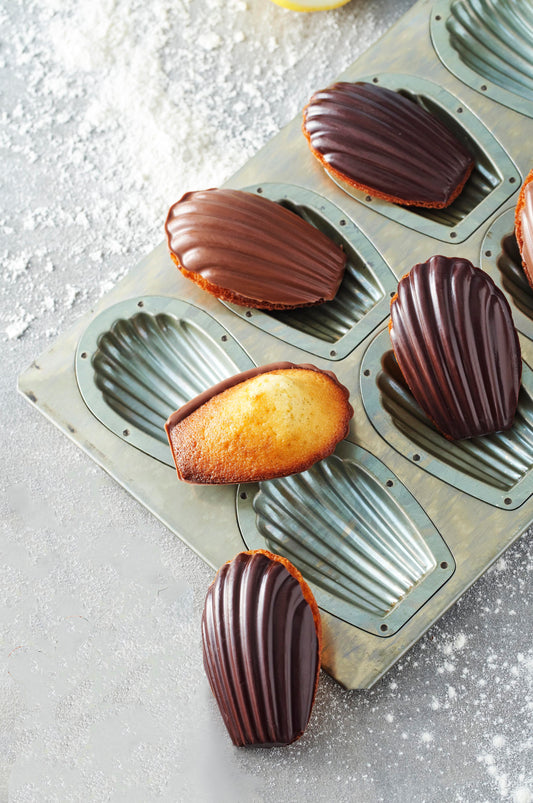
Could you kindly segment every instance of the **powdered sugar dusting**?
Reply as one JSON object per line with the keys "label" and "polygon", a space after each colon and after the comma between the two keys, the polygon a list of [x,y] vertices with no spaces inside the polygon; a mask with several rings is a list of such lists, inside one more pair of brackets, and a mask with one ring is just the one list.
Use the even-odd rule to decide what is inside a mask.
{"label": "powdered sugar dusting", "polygon": [[[82,300],[92,303],[163,237],[162,225],[167,208],[187,190],[220,185],[285,123],[298,113],[312,91],[346,67],[376,36],[382,25],[378,5],[365,8],[357,2],[329,14],[294,15],[265,0],[249,3],[238,0],[181,1],[97,0],[68,4],[52,0],[30,0],[20,9],[5,7],[3,28],[13,27],[11,36],[5,38],[5,62],[16,65],[17,81],[23,82],[24,92],[8,93],[1,115],[0,145],[17,155],[11,181],[35,164],[22,194],[15,187],[13,204],[0,221],[0,230],[6,237],[12,280],[18,281],[31,309],[38,307],[41,290],[56,299],[60,325],[73,319],[71,311]],[[82,277],[87,259],[98,265],[96,281],[75,299],[61,288],[74,265]],[[33,330],[31,316],[21,311],[3,328],[7,336],[18,338]],[[37,287],[27,266],[29,258],[39,274],[50,265],[62,265]],[[18,233],[21,223],[32,252],[21,255]],[[395,3],[396,17],[413,1]],[[53,318],[44,310],[44,327]]]}
{"label": "powdered sugar dusting", "polygon": [[531,534],[521,539],[369,692],[347,692],[322,673],[314,712],[303,740],[282,751],[235,751],[229,743],[202,669],[199,621],[211,570],[61,435],[43,423],[37,438],[34,418],[24,417],[14,391],[17,374],[35,355],[110,290],[142,256],[162,241],[166,208],[187,190],[220,185],[303,107],[311,92],[330,81],[411,4],[408,0],[355,0],[337,11],[312,15],[292,14],[265,0],[82,0],[29,0],[0,7],[2,40],[0,80],[5,102],[0,107],[0,146],[10,159],[5,181],[9,202],[1,211],[0,336],[9,362],[4,374],[2,431],[6,466],[1,508],[3,559],[0,608],[4,670],[0,675],[0,769],[11,803],[128,800],[324,800],[405,803],[533,802],[533,657],[530,607],[533,549]]}

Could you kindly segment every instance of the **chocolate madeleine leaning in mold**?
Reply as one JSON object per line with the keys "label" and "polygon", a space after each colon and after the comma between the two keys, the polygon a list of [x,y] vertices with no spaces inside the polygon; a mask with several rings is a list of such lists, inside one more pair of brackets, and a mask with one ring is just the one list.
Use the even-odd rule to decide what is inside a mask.
{"label": "chocolate madeleine leaning in mold", "polygon": [[301,737],[307,726],[313,705],[319,678],[322,635],[319,610],[311,591],[299,572],[288,560],[264,550],[240,552],[233,560],[222,566],[207,592],[202,619],[202,635],[204,668],[230,737],[236,746],[254,746],[269,747],[289,744]]}
{"label": "chocolate madeleine leaning in mold", "polygon": [[165,226],[171,258],[183,274],[208,292],[221,299],[238,305],[261,309],[288,309],[317,304],[334,298],[342,280],[346,262],[345,253],[328,236],[288,209],[273,201],[244,191],[228,189],[210,189],[187,193],[170,208]]}
{"label": "chocolate madeleine leaning in mold", "polygon": [[227,484],[271,479],[302,471],[332,453],[336,445],[347,435],[353,410],[349,402],[349,392],[331,372],[321,370],[311,365],[280,362],[245,371],[219,383],[186,404],[170,416],[165,426],[179,479],[196,484]]}
{"label": "chocolate madeleine leaning in mold", "polygon": [[448,207],[460,193],[474,166],[474,159],[465,147],[440,120],[399,92],[365,82],[339,82],[314,94],[304,109],[303,130],[313,154],[328,172],[357,189],[379,198],[404,205],[438,208]]}
{"label": "chocolate madeleine leaning in mold", "polygon": [[433,256],[425,263],[417,264],[399,283],[397,293],[391,301],[390,337],[398,364],[409,389],[420,406],[440,431],[449,439],[468,438],[511,429],[516,411],[522,371],[520,345],[508,302],[503,294],[488,275],[465,259]]}
{"label": "chocolate madeleine leaning in mold", "polygon": [[526,277],[530,286],[533,287],[533,170],[531,170],[525,180],[521,188],[515,211],[515,232],[524,271]]}

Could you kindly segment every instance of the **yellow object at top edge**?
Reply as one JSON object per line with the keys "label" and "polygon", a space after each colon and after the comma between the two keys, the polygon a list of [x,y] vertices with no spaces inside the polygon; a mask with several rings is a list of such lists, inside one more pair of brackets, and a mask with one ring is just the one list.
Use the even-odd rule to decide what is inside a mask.
{"label": "yellow object at top edge", "polygon": [[272,0],[273,2],[282,7],[293,11],[304,12],[309,12],[329,10],[342,6],[348,3],[350,0],[321,0],[300,0],[276,0]]}

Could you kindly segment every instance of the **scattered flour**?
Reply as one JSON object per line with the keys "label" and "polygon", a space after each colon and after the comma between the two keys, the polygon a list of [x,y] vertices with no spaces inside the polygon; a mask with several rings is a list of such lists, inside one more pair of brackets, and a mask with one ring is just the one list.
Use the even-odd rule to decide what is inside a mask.
{"label": "scattered flour", "polygon": [[[10,150],[20,166],[11,174],[13,205],[0,213],[3,255],[0,294],[4,300],[15,284],[21,302],[5,311],[0,331],[18,349],[20,340],[34,336],[44,347],[82,308],[106,294],[139,258],[160,242],[165,211],[185,190],[221,184],[302,108],[311,91],[331,80],[375,38],[381,3],[354,2],[332,14],[291,16],[265,0],[152,0],[88,0],[70,5],[58,0],[28,0],[19,8],[25,22],[6,36],[0,62],[14,70],[25,91],[0,110],[0,147]],[[316,752],[316,768],[337,763],[337,754],[349,742],[361,773],[353,778],[354,765],[347,765],[338,782],[366,783],[366,800],[382,800],[374,782],[390,770],[389,781],[407,767],[432,784],[432,767],[448,767],[440,758],[451,732],[457,739],[453,755],[465,755],[484,782],[483,796],[455,790],[458,800],[489,799],[533,803],[533,656],[530,637],[512,621],[507,632],[498,618],[500,642],[492,646],[494,617],[524,610],[523,601],[531,591],[531,546],[503,559],[466,596],[471,612],[457,605],[444,623],[410,652],[372,692],[349,694],[332,683],[317,698],[317,711],[304,746],[266,757],[228,753],[228,759],[256,777],[258,761],[271,761],[270,770],[291,765],[302,786],[298,750]],[[95,701],[80,679],[79,715],[74,698],[59,690],[54,727],[21,722],[14,742],[18,756],[31,757],[45,735],[48,754],[60,766],[67,753],[72,765],[88,752],[84,718]],[[159,765],[164,746],[153,756],[142,755],[143,744],[126,769],[149,776],[154,766],[173,767],[174,751]],[[132,708],[144,695],[157,693],[131,677]],[[45,633],[50,612],[41,599],[34,619]],[[62,669],[53,662],[40,673],[43,685]],[[512,708],[514,722],[524,722],[524,733],[512,732],[505,714]],[[168,664],[169,686],[175,689],[174,655]],[[167,722],[167,699],[153,701],[162,708],[160,722]],[[48,780],[44,774],[33,798],[42,797]],[[114,694],[128,710],[128,688]],[[116,603],[114,585],[109,584],[109,611]],[[0,21],[6,32],[9,4],[5,4]],[[170,617],[166,635],[175,634],[175,619]],[[81,588],[91,585],[78,568]],[[410,4],[397,2],[397,16]],[[123,655],[116,676],[131,657]],[[101,773],[106,784],[113,773]],[[59,556],[59,569],[69,575]],[[34,677],[25,685],[30,695]],[[65,686],[72,681],[64,669]]]}
{"label": "scattered flour", "polygon": [[34,316],[27,312],[21,310],[18,317],[14,319],[6,326],[4,330],[8,340],[11,340],[21,338],[28,328],[34,319]]}

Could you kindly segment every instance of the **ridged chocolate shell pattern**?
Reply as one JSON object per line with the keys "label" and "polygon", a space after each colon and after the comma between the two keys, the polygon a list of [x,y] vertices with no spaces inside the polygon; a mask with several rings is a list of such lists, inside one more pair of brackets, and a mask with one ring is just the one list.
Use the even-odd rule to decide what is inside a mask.
{"label": "ridged chocolate shell pattern", "polygon": [[306,472],[279,480],[263,481],[252,503],[257,517],[257,527],[271,550],[284,556],[298,568],[306,579],[348,604],[355,612],[379,618],[385,617],[437,564],[422,534],[414,526],[410,518],[382,484],[365,468],[352,461],[330,456]]}
{"label": "ridged chocolate shell pattern", "polygon": [[228,731],[235,745],[271,746],[288,744],[301,736],[307,725],[312,708],[319,669],[319,645],[313,613],[298,581],[281,563],[261,554],[240,553],[235,559],[221,568],[207,594],[202,620],[202,632],[205,670]]}
{"label": "ridged chocolate shell pattern", "polygon": [[446,206],[454,199],[458,187],[464,183],[473,166],[473,159],[464,146],[437,118],[400,93],[375,84],[339,82],[314,94],[304,112],[304,132],[308,138],[311,148],[328,167],[339,173],[354,184],[368,189],[369,193],[406,204],[436,206]]}
{"label": "ridged chocolate shell pattern", "polygon": [[446,27],[450,43],[466,66],[483,78],[504,89],[533,102],[533,8],[529,0],[463,0],[459,2],[451,2],[450,14],[446,21]]}
{"label": "ridged chocolate shell pattern", "polygon": [[[514,492],[516,484],[529,474],[533,467],[533,399],[530,393],[522,387],[513,426],[511,430],[459,441],[450,441],[437,432],[412,396],[399,369],[394,354],[391,349],[382,356],[382,370],[377,379],[383,407],[390,416],[393,426],[408,438],[409,443],[401,448],[411,454],[418,450],[432,456],[434,467],[437,461],[450,470],[455,484],[463,491],[471,480],[502,494]],[[387,431],[382,433],[388,438],[391,428],[389,424]],[[477,495],[484,499],[482,490],[478,488]]]}
{"label": "ridged chocolate shell pattern", "polygon": [[489,276],[466,260],[434,256],[426,263],[417,264],[399,283],[397,295],[391,303],[390,335],[397,361],[411,392],[426,414],[445,435],[453,439],[468,438],[508,429],[512,426],[517,406],[521,375],[520,347],[508,302]]}
{"label": "ridged chocolate shell pattern", "polygon": [[248,300],[248,306],[270,305],[284,307],[310,305],[334,298],[342,279],[346,259],[342,250],[326,235],[288,209],[273,201],[247,192],[227,189],[211,189],[188,193],[169,210],[166,226],[169,248],[185,270],[198,275],[210,283]]}

